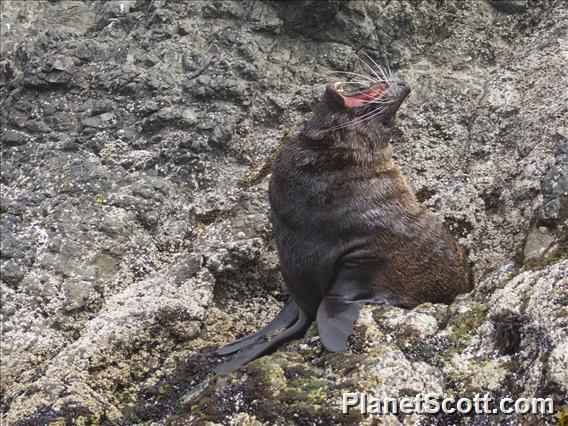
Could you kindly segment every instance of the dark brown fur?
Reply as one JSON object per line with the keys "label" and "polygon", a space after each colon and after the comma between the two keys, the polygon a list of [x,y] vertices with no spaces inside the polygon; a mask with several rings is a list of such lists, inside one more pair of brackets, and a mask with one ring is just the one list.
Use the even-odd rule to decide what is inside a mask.
{"label": "dark brown fur", "polygon": [[[281,151],[274,164],[269,192],[274,233],[280,258],[282,273],[296,310],[306,315],[301,325],[296,319],[294,338],[303,333],[311,321],[317,318],[318,329],[324,345],[331,350],[342,350],[361,306],[368,302],[411,308],[423,302],[449,303],[459,294],[471,290],[471,284],[465,255],[439,217],[428,212],[415,196],[392,159],[391,133],[396,112],[410,90],[406,82],[387,82],[379,104],[373,103],[353,108],[346,107],[342,95],[330,86],[326,91],[322,101],[304,127]],[[262,353],[254,348],[231,364],[231,368]],[[265,344],[263,354],[275,349],[275,345]],[[378,113],[366,121],[360,118],[374,111]],[[283,324],[268,325],[269,330]],[[231,347],[238,350],[244,342]],[[294,322],[293,313],[288,322]]]}

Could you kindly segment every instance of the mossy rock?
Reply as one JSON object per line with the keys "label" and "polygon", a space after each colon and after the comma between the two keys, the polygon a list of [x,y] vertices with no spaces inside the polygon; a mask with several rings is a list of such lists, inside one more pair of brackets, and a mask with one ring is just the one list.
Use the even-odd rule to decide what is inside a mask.
{"label": "mossy rock", "polygon": [[307,363],[299,352],[278,352],[277,354],[260,358],[230,374],[219,375],[197,396],[186,403],[179,415],[171,424],[178,424],[182,421],[201,422],[225,422],[228,416],[233,416],[243,412],[255,416],[259,421],[274,424],[289,424],[291,419],[300,419],[307,424],[337,424],[341,415],[341,424],[359,424],[362,419],[356,412],[346,416],[340,413],[341,392],[345,390],[334,382],[333,377],[344,377],[362,357],[346,354],[331,354],[325,358],[325,369]]}

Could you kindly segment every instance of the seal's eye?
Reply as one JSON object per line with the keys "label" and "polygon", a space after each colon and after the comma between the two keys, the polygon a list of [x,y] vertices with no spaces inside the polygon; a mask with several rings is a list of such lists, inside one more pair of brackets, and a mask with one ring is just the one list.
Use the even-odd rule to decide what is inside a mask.
{"label": "seal's eye", "polygon": [[392,114],[388,114],[382,121],[383,126],[388,127],[392,126],[392,125],[394,121],[394,115]]}

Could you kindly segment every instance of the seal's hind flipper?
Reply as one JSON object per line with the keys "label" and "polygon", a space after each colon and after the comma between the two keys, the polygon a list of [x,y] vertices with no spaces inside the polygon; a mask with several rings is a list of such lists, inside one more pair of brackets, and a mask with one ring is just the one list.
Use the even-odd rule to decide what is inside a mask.
{"label": "seal's hind flipper", "polygon": [[261,356],[271,353],[280,345],[295,338],[303,336],[313,320],[306,315],[302,310],[298,308],[298,315],[294,324],[283,332],[267,342],[255,345],[248,350],[238,354],[234,359],[225,363],[221,364],[214,369],[216,373],[230,372],[237,367],[241,366]]}
{"label": "seal's hind flipper", "polygon": [[370,289],[370,285],[375,279],[376,274],[379,264],[362,261],[360,262],[351,262],[343,264],[338,272],[332,285],[324,297],[318,308],[316,320],[319,335],[323,344],[329,351],[336,352],[344,350],[349,336],[353,334],[353,327],[361,307],[367,303],[382,303]]}
{"label": "seal's hind flipper", "polygon": [[260,338],[264,336],[270,332],[279,328],[288,327],[298,318],[300,309],[294,300],[292,298],[284,307],[276,317],[264,327],[258,331],[250,335],[243,337],[228,345],[217,349],[216,352],[219,355],[227,355],[235,352],[245,347],[250,345]]}

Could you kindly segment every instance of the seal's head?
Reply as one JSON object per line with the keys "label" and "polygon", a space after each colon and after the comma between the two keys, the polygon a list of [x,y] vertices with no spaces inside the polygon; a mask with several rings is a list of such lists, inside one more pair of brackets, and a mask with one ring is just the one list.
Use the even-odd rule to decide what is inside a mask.
{"label": "seal's head", "polygon": [[302,131],[304,138],[314,141],[328,141],[337,146],[346,145],[346,142],[353,143],[360,139],[369,139],[377,143],[386,144],[390,141],[391,132],[399,107],[411,91],[410,84],[402,79],[392,81],[381,81],[364,89],[350,91],[344,90],[341,83],[331,84],[327,86],[321,102],[315,107],[313,115],[306,123]]}

